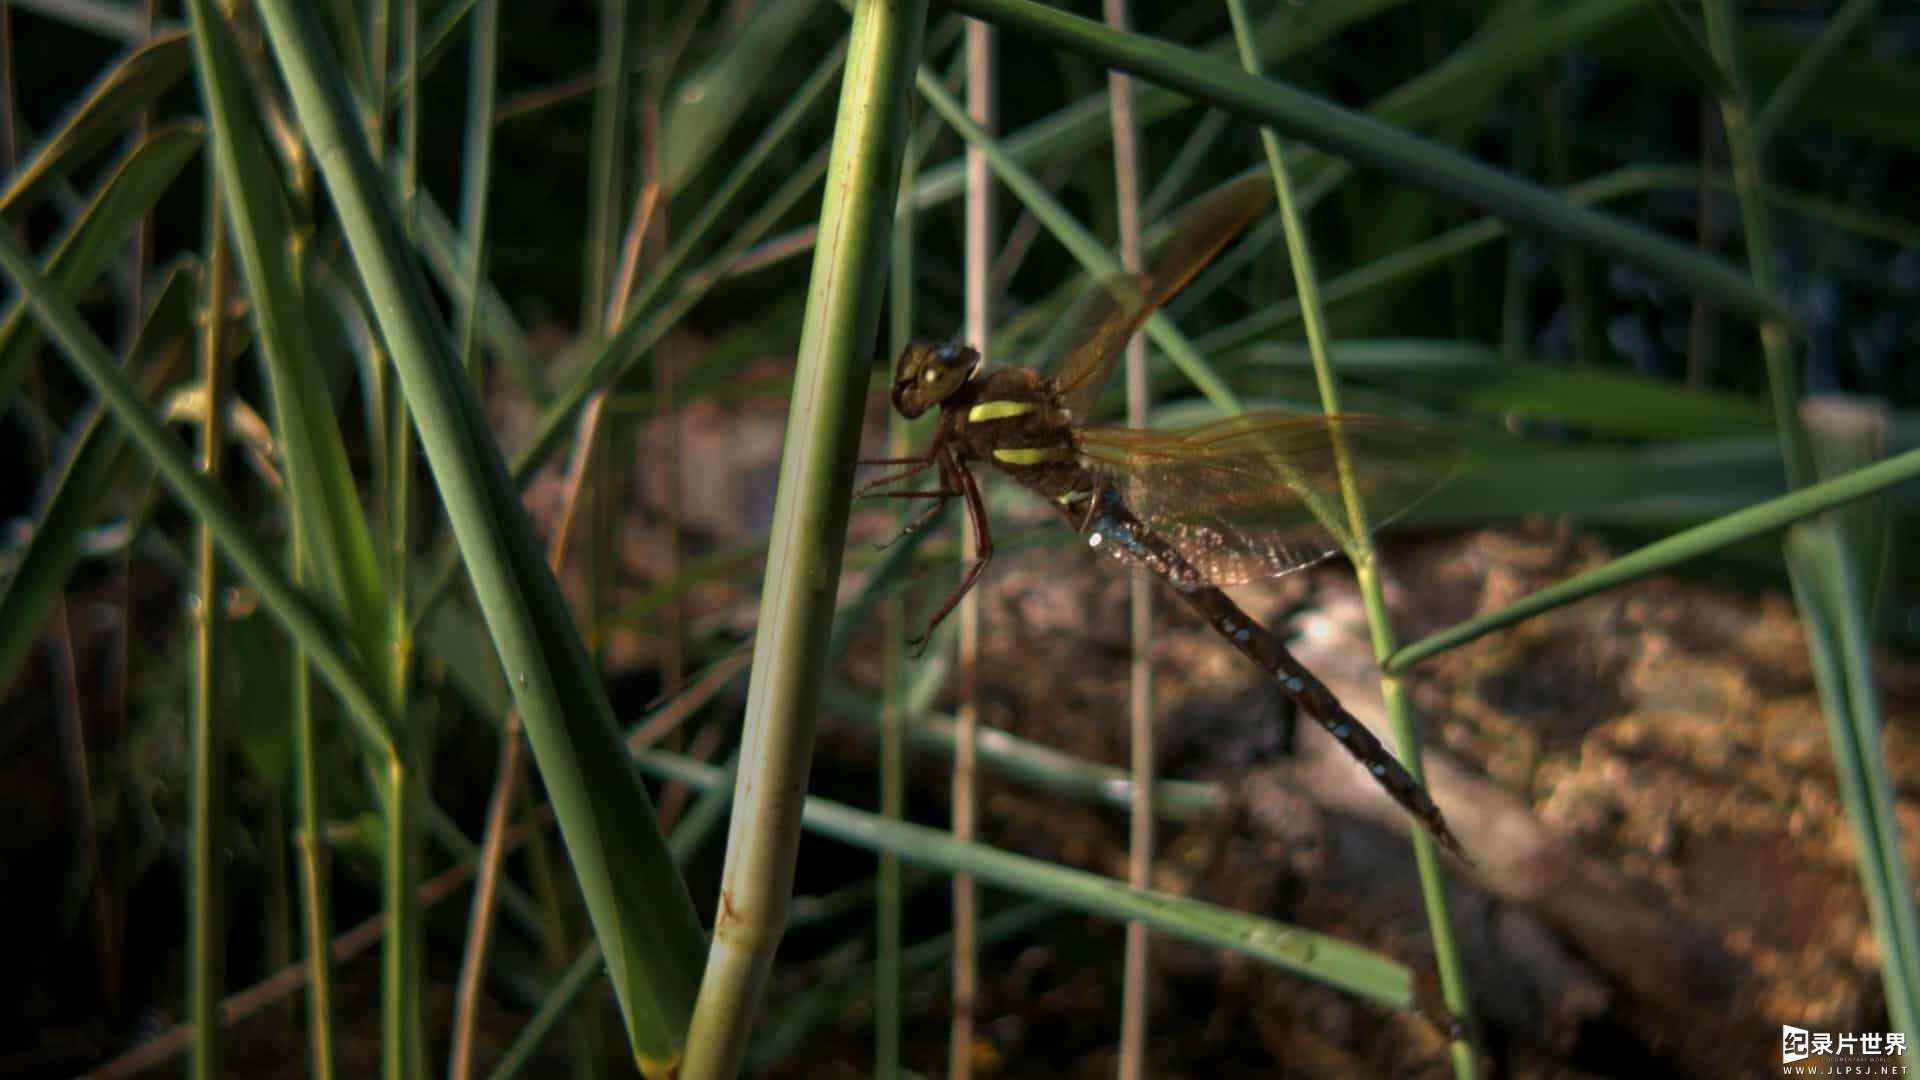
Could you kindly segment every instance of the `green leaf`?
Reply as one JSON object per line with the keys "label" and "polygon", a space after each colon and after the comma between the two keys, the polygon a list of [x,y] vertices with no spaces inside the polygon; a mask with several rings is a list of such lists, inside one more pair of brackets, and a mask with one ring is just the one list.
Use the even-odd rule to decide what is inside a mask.
{"label": "green leaf", "polygon": [[[277,62],[345,237],[349,254],[397,372],[439,494],[549,794],[638,1060],[675,1061],[701,976],[705,936],[688,892],[675,867],[634,764],[625,753],[613,713],[487,426],[485,414],[415,261],[348,93],[307,4],[265,0],[258,6]],[[196,23],[214,18],[210,3],[195,0]]]}
{"label": "green leaf", "polygon": [[[0,686],[8,686],[78,558],[81,535],[93,523],[113,481],[129,458],[124,430],[110,420],[97,402],[76,422],[48,474],[35,511],[33,529],[17,569],[0,596]],[[138,375],[142,397],[151,399],[159,394],[186,355],[191,342],[196,273],[188,267],[177,267],[166,276],[130,350],[128,368]]]}
{"label": "green leaf", "polygon": [[212,122],[214,148],[233,244],[247,289],[270,392],[272,424],[282,454],[295,527],[299,530],[320,591],[352,628],[361,657],[378,685],[387,685],[382,672],[390,661],[383,572],[359,500],[333,402],[313,350],[314,336],[296,256],[296,237],[284,190],[246,79],[223,19],[200,17],[196,8],[192,34],[202,95]]}
{"label": "green leaf", "polygon": [[[1912,64],[1885,58],[1857,49],[1839,50],[1814,76],[1791,113],[1782,118],[1782,126],[1806,131],[1865,138],[1908,152],[1920,151],[1920,128],[1901,104],[1920,100],[1920,73]],[[1662,86],[1683,86],[1691,70],[1670,39],[1641,17],[1626,20],[1591,43],[1595,52],[1607,61]],[[1755,102],[1767,100],[1811,47],[1807,40],[1788,31],[1742,24],[1735,34],[1746,90]]]}
{"label": "green leaf", "polygon": [[1766,402],[1726,393],[1695,389],[1627,374],[1591,368],[1552,367],[1541,364],[1503,364],[1493,369],[1492,378],[1468,391],[1464,403],[1468,411],[1505,417],[1557,420],[1600,433],[1666,439],[1682,439],[1759,433],[1772,430],[1771,414]]}
{"label": "green leaf", "polygon": [[718,51],[697,70],[676,84],[666,108],[663,123],[665,186],[668,194],[678,194],[705,163],[764,87],[768,57],[781,55],[816,8],[813,0],[792,0],[788,2],[759,5],[747,19],[726,36]]}
{"label": "green leaf", "polygon": [[1714,98],[1722,102],[1735,100],[1737,92],[1730,77],[1715,60],[1702,34],[1679,7],[1677,0],[1661,0],[1654,6],[1654,12],[1671,45],[1678,51],[1680,58],[1705,90]]}
{"label": "green leaf", "polygon": [[89,159],[93,154],[126,134],[135,116],[152,105],[185,74],[189,55],[184,31],[159,36],[135,51],[102,77],[0,191],[0,216],[17,223],[43,190]]}
{"label": "green leaf", "polygon": [[[41,273],[62,298],[72,300],[98,276],[105,264],[121,250],[132,227],[156,204],[203,142],[203,128],[187,122],[158,129],[131,149],[54,246],[53,253],[41,263]],[[0,401],[11,399],[25,364],[40,339],[23,301],[16,300],[0,324]]]}

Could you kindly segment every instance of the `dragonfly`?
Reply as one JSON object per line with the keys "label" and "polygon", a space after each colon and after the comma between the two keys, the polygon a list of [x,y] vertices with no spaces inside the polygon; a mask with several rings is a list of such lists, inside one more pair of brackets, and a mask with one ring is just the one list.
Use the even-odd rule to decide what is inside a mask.
{"label": "dragonfly", "polygon": [[[1132,572],[1161,580],[1235,648],[1273,678],[1299,711],[1316,720],[1431,836],[1464,860],[1465,853],[1433,799],[1367,727],[1262,624],[1245,613],[1221,588],[1290,573],[1354,545],[1340,478],[1349,477],[1367,511],[1383,524],[1437,488],[1455,464],[1454,443],[1422,425],[1379,417],[1250,412],[1183,430],[1146,430],[1084,423],[1129,338],[1272,201],[1271,187],[1256,175],[1204,196],[1181,214],[1147,272],[1117,275],[1097,288],[1068,321],[1070,344],[1051,376],[1023,366],[984,370],[978,349],[954,342],[912,341],[898,357],[889,397],[894,408],[909,420],[938,409],[936,428],[923,452],[915,457],[868,459],[860,464],[894,469],[861,486],[860,496],[928,500],[901,535],[917,530],[954,499],[963,501],[976,542],[976,556],[914,644],[920,644],[978,582],[994,555],[993,542],[973,465],[988,465],[1052,504],[1089,546]],[[899,487],[932,469],[933,486]]]}

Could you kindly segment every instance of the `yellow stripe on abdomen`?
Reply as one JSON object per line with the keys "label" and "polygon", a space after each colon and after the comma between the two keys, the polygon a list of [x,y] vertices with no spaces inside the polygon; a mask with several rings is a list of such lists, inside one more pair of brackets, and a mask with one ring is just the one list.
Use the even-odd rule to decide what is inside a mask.
{"label": "yellow stripe on abdomen", "polygon": [[996,460],[1015,465],[1036,465],[1061,459],[1063,447],[1041,447],[1039,448],[1006,448],[993,450],[992,455]]}
{"label": "yellow stripe on abdomen", "polygon": [[970,408],[967,414],[968,421],[981,422],[1013,418],[1033,412],[1036,407],[1034,403],[1011,400],[1000,400],[980,403]]}

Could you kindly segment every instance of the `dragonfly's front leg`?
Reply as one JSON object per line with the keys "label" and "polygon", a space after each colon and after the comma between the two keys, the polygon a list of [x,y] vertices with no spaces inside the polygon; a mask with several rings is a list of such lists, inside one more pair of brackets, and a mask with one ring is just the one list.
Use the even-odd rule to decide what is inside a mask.
{"label": "dragonfly's front leg", "polygon": [[903,526],[898,532],[888,539],[875,545],[876,550],[884,550],[905,537],[915,532],[933,518],[952,498],[963,494],[957,490],[939,489],[924,491],[894,491],[874,493],[874,497],[933,500],[931,504]]}
{"label": "dragonfly's front leg", "polygon": [[[856,498],[879,497],[889,494],[878,490],[887,486],[917,475],[943,461],[944,433],[937,430],[925,454],[913,457],[864,459],[857,461],[856,465],[871,466],[907,466],[907,468],[875,478],[859,486],[854,493]],[[943,487],[950,488],[954,485],[947,483],[943,465],[942,472]],[[948,491],[949,498],[958,492]],[[916,497],[902,493],[902,497]]]}
{"label": "dragonfly's front leg", "polygon": [[922,655],[934,629],[944,620],[975,585],[993,556],[993,545],[982,500],[976,479],[967,468],[948,459],[942,459],[941,470],[951,486],[957,486],[968,511],[969,521],[976,540],[976,556],[958,585],[935,612],[922,634],[907,643],[915,647],[914,658]]}
{"label": "dragonfly's front leg", "polygon": [[889,485],[918,475],[934,464],[932,459],[873,459],[858,461],[857,465],[894,465],[905,464],[911,466],[898,472],[886,474],[863,483],[853,492],[856,498],[883,497],[893,494],[879,490]]}

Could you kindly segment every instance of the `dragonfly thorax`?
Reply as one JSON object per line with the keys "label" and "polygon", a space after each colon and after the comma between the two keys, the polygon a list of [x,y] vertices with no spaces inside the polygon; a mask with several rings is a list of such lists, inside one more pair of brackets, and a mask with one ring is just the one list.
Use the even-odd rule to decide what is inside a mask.
{"label": "dragonfly thorax", "polygon": [[892,404],[902,416],[912,419],[942,404],[970,380],[980,364],[980,353],[972,347],[956,343],[915,341],[908,344],[898,359],[891,394]]}

